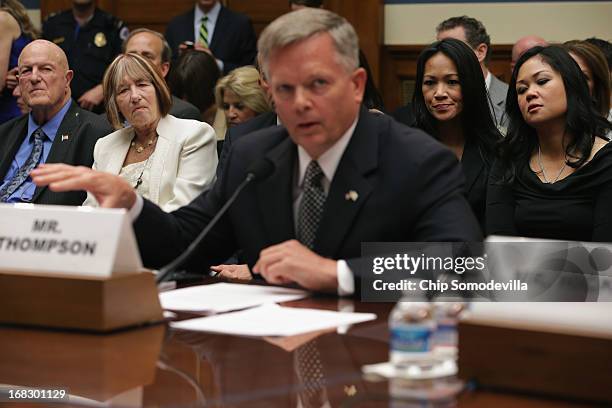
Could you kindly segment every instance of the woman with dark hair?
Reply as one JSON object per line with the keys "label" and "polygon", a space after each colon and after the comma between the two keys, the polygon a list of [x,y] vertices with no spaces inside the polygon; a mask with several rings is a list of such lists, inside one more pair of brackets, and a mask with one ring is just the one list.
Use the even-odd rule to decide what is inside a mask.
{"label": "woman with dark hair", "polygon": [[585,41],[574,40],[564,43],[563,46],[569,53],[579,66],[586,78],[590,94],[596,109],[602,116],[607,117],[610,111],[610,97],[611,89],[609,69],[605,56],[596,46]]}
{"label": "woman with dark hair", "polygon": [[487,181],[490,167],[494,160],[495,145],[502,138],[490,113],[487,93],[481,68],[475,55],[471,48],[461,41],[454,39],[446,39],[434,43],[422,52],[417,61],[416,85],[413,100],[413,106],[415,117],[415,126],[422,129],[433,136],[452,150],[461,162],[466,180],[466,196],[480,224],[484,228],[484,221]]}
{"label": "woman with dark hair", "polygon": [[215,60],[209,53],[203,51],[191,50],[181,55],[170,76],[169,84],[173,94],[186,101],[198,107],[202,115],[202,120],[212,126],[215,121],[215,116],[217,111],[215,101],[215,86],[220,77],[221,73]]}
{"label": "woman with dark hair", "polygon": [[500,145],[500,156],[491,172],[487,201],[487,234],[493,234],[582,241],[612,241],[612,148],[603,137],[612,125],[594,108],[584,75],[567,51],[560,46],[534,47],[520,57],[513,72],[506,103],[506,112],[509,117],[508,133]]}
{"label": "woman with dark hair", "polygon": [[16,0],[0,0],[0,44],[0,124],[23,114],[17,103],[17,98],[12,95],[13,91],[17,85],[16,70],[19,55],[25,46],[34,39],[38,38],[39,33],[34,27],[29,17],[25,8],[21,2]]}

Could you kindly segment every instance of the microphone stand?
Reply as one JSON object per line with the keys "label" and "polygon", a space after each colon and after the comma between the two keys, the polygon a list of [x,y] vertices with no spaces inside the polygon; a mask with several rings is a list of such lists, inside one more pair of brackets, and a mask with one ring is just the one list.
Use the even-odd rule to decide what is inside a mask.
{"label": "microphone stand", "polygon": [[184,252],[178,257],[166,265],[159,269],[156,279],[156,283],[158,284],[165,281],[168,277],[173,272],[184,263],[188,259],[210,231],[233,203],[242,190],[256,177],[254,173],[250,172],[236,189],[230,198],[222,207],[208,224],[200,233]]}

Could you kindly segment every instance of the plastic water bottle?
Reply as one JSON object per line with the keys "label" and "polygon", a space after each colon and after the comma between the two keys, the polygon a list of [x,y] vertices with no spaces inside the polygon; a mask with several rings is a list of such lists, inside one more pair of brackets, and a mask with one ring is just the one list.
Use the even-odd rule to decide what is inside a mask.
{"label": "plastic water bottle", "polygon": [[433,305],[428,302],[410,302],[400,300],[396,305],[392,311],[389,318],[390,338],[390,362],[397,367],[402,368],[413,366],[427,365],[431,363],[431,337],[436,328],[436,325],[433,314]]}
{"label": "plastic water bottle", "polygon": [[432,337],[431,346],[434,353],[438,358],[456,360],[457,356],[458,337],[457,326],[460,314],[466,309],[466,303],[459,301],[448,301],[444,302],[434,302],[434,318],[436,322],[436,329]]}

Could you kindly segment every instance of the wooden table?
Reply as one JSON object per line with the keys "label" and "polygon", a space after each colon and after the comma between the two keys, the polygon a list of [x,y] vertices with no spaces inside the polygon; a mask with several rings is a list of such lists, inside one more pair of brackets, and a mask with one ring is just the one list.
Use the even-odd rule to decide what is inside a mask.
{"label": "wooden table", "polygon": [[[4,327],[0,327],[0,383],[36,387],[66,387],[72,395],[95,401],[112,401],[118,406],[169,406],[296,407],[298,394],[306,388],[297,379],[295,357],[297,347],[313,339],[319,352],[327,399],[333,407],[571,407],[586,406],[557,400],[480,390],[465,390],[456,397],[434,401],[402,400],[392,397],[390,390],[396,386],[385,380],[371,381],[364,379],[361,373],[362,365],[386,361],[388,357],[388,337],[387,318],[392,305],[360,302],[329,297],[317,297],[286,303],[290,306],[377,313],[378,320],[356,325],[343,334],[335,330],[306,336],[280,339],[249,338],[172,330],[163,324],[106,335]],[[444,382],[417,383],[400,391],[404,393],[424,392],[443,394]],[[42,404],[13,403],[0,406],[38,407]],[[71,400],[70,406],[79,406],[88,400]]]}

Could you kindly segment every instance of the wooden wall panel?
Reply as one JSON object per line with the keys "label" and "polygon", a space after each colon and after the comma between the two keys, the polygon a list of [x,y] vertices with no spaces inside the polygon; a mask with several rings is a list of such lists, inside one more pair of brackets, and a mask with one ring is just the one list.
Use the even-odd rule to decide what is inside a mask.
{"label": "wooden wall panel", "polygon": [[268,0],[264,1],[242,0],[227,0],[227,6],[231,9],[248,15],[252,21],[257,35],[272,21],[279,16],[289,11],[290,9],[288,0]]}
{"label": "wooden wall panel", "polygon": [[[343,16],[353,24],[360,38],[360,44],[368,59],[376,83],[380,86],[380,73],[381,49],[384,27],[384,0],[324,0],[324,7]],[[141,0],[98,0],[98,6],[122,19],[130,29],[146,27],[163,33],[168,22],[171,18],[184,12],[194,6],[194,0],[165,0],[161,1]],[[261,32],[266,25],[277,17],[289,11],[289,0],[224,0],[223,4],[234,10],[248,15],[252,19],[257,35]],[[50,13],[70,8],[72,0],[41,0],[41,13],[43,18]]]}
{"label": "wooden wall panel", "polygon": [[380,88],[380,72],[381,46],[383,42],[384,24],[384,0],[327,0],[323,3],[329,10],[333,11],[346,18],[354,27],[360,39],[360,46],[366,55],[369,64],[372,71],[374,81]]}
{"label": "wooden wall panel", "polygon": [[[98,0],[98,6],[102,9],[111,13],[120,18],[132,29],[143,27],[149,28],[163,33],[168,22],[175,16],[185,12],[194,5],[194,0],[188,0],[157,1],[143,0],[131,0],[127,1],[111,0]],[[50,13],[56,11],[71,8],[71,0],[41,0],[41,13],[43,18]]]}

